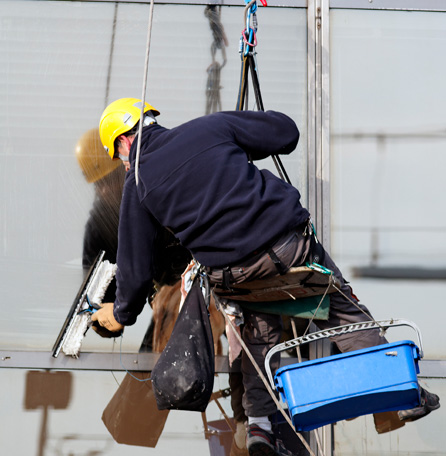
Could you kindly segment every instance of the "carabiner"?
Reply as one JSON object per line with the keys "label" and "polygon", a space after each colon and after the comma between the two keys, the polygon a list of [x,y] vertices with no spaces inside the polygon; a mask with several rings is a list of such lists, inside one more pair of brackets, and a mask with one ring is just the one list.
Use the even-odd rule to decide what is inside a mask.
{"label": "carabiner", "polygon": [[[249,28],[249,34],[247,33],[247,29],[243,30],[242,33],[242,37],[243,41],[246,46],[245,47],[244,56],[248,55],[250,48],[254,48],[257,44],[256,34],[254,30],[255,29]],[[248,35],[248,38],[245,37]]]}
{"label": "carabiner", "polygon": [[[253,13],[257,10],[257,4],[256,0],[245,0],[245,4],[248,8],[249,7],[250,12]],[[263,0],[262,3],[263,5]]]}

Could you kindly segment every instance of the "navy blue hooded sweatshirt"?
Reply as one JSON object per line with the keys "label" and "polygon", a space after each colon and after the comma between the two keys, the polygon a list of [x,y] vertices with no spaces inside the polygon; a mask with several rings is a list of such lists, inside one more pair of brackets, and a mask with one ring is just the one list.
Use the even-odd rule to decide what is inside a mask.
{"label": "navy blue hooded sweatshirt", "polygon": [[154,123],[142,130],[138,187],[136,186],[134,166],[138,139],[133,142],[130,154],[131,168],[127,174],[121,206],[118,251],[117,296],[114,308],[115,319],[123,325],[132,325],[143,308],[152,283],[155,261],[154,257],[156,236],[161,225],[168,228],[203,266],[220,267],[238,263],[255,251],[268,246],[276,238],[306,221],[310,213],[300,205],[300,195],[297,189],[283,181],[267,170],[260,170],[248,160],[247,153],[254,161],[276,154],[289,154],[295,149],[299,138],[299,132],[294,122],[286,115],[272,111],[232,111],[212,114],[191,121],[170,130]]}

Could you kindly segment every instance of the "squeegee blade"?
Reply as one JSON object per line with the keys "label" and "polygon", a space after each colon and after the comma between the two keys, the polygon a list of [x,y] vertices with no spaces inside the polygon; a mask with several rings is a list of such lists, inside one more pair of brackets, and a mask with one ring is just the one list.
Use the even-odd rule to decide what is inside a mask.
{"label": "squeegee blade", "polygon": [[85,299],[88,287],[98,270],[102,262],[105,252],[106,251],[101,250],[98,255],[85,278],[75,298],[53,347],[52,355],[56,359],[58,355],[73,323]]}

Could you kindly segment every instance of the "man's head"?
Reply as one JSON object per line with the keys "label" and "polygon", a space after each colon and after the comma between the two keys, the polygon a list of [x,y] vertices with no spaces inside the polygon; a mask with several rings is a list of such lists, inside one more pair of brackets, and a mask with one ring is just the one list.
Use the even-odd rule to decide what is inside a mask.
{"label": "man's head", "polygon": [[120,163],[116,161],[112,161],[107,157],[100,139],[99,132],[97,128],[88,131],[81,136],[76,145],[75,154],[81,169],[88,183],[95,183],[99,181],[119,167]]}
{"label": "man's head", "polygon": [[[106,151],[113,160],[121,159],[128,170],[129,165],[128,160],[131,145],[138,130],[138,125],[141,115],[141,100],[133,98],[122,98],[111,103],[104,111],[100,119],[99,130],[101,141]],[[155,117],[161,113],[147,103],[145,103],[144,110],[145,117],[144,118],[144,124],[148,124],[155,121]]]}

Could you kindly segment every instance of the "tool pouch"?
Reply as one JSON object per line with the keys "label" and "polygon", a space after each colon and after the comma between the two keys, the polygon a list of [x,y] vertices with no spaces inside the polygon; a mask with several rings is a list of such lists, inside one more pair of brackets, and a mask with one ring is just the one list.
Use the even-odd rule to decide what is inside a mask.
{"label": "tool pouch", "polygon": [[169,340],[158,361],[152,371],[151,377],[157,405],[159,410],[173,409],[204,412],[206,408],[213,390],[215,368],[214,359],[214,345],[208,311],[199,282],[199,276],[197,275],[181,309]]}

